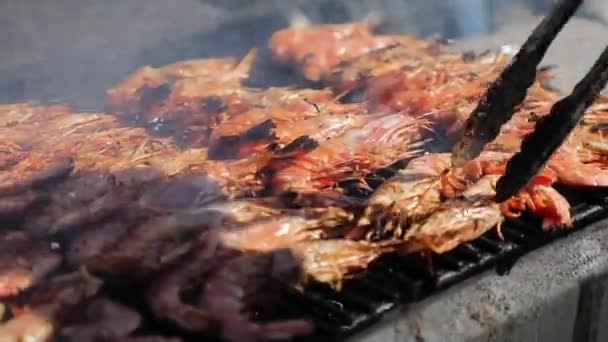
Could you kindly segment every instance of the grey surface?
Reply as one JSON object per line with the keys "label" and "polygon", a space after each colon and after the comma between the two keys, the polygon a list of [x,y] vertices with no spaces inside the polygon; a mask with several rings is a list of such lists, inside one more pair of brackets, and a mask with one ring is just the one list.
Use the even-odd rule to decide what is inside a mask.
{"label": "grey surface", "polygon": [[[573,18],[566,26],[550,47],[543,62],[544,65],[555,65],[559,68],[555,70],[556,78],[555,85],[564,90],[569,92],[576,83],[591,67],[594,62],[608,44],[608,25],[582,18]],[[493,34],[477,37],[463,39],[457,42],[457,46],[463,49],[473,49],[479,51],[486,49],[494,49],[506,44],[511,44],[517,46],[522,44],[541,18],[532,16],[524,11],[517,10],[510,15],[505,15],[509,19],[502,28]]]}
{"label": "grey surface", "polygon": [[395,314],[356,337],[353,341],[489,341],[606,341],[606,328],[608,317],[606,296],[608,288],[608,221],[602,221],[581,232],[531,253],[518,262],[507,276],[499,276],[492,272],[488,272]]}

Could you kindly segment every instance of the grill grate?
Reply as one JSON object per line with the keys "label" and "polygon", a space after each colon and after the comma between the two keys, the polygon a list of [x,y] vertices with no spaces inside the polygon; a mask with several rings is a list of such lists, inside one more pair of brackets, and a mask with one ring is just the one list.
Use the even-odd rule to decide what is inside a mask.
{"label": "grill grate", "polygon": [[550,233],[541,232],[539,223],[532,220],[506,221],[502,228],[504,239],[502,242],[495,231],[491,231],[476,240],[462,245],[448,253],[434,257],[432,264],[434,268],[432,273],[427,261],[417,256],[408,256],[393,254],[382,257],[370,266],[363,276],[346,282],[342,291],[338,293],[318,284],[312,285],[303,292],[289,290],[289,299],[293,301],[292,308],[298,308],[299,312],[293,313],[311,317],[317,326],[317,335],[305,339],[313,341],[342,339],[360,331],[380,320],[384,314],[402,304],[415,302],[490,268],[495,266],[498,273],[502,275],[507,273],[519,257],[556,239],[560,238],[608,216],[608,206],[602,204],[582,203],[572,207],[574,230],[556,230]]}

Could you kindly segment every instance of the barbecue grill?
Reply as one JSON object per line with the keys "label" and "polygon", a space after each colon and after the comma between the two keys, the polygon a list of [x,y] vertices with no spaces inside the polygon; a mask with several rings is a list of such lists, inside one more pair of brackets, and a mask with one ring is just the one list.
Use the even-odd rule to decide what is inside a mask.
{"label": "barbecue grill", "polygon": [[[302,293],[289,288],[283,289],[290,302],[279,312],[260,312],[261,316],[307,316],[314,320],[318,331],[307,340],[332,340],[348,338],[359,341],[530,341],[608,341],[608,297],[608,229],[608,203],[603,191],[587,192],[561,188],[572,204],[574,230],[543,233],[535,220],[525,219],[504,224],[504,242],[493,231],[433,260],[434,270],[429,269],[427,260],[412,256],[387,255],[374,262],[362,277],[348,281],[339,294],[321,285],[311,285]],[[504,48],[506,44],[522,42],[536,23],[548,4],[541,1],[526,6],[519,2],[487,1],[471,7],[470,18],[458,11],[438,10],[434,1],[294,1],[287,4],[282,1],[178,1],[169,6],[159,1],[129,1],[83,2],[71,7],[67,1],[57,1],[55,9],[30,1],[10,2],[0,6],[0,13],[8,18],[6,51],[0,51],[0,100],[15,102],[25,100],[68,100],[88,109],[101,107],[99,94],[141,64],[155,65],[201,56],[242,55],[249,47],[264,44],[270,33],[289,24],[296,8],[313,22],[336,22],[353,20],[378,11],[386,22],[385,29],[391,31],[409,31],[424,35],[436,33],[455,40],[455,48],[476,50]],[[569,90],[603,48],[608,28],[600,17],[578,17],[573,20],[549,51],[545,63],[558,65],[554,87]],[[302,82],[299,77],[266,65],[259,65],[250,81],[254,85],[275,84],[279,81]],[[43,28],[41,19],[17,23],[22,16],[48,17],[48,29]],[[80,25],[62,22],[67,18],[82,18]],[[394,170],[387,169],[382,176],[389,176]]]}

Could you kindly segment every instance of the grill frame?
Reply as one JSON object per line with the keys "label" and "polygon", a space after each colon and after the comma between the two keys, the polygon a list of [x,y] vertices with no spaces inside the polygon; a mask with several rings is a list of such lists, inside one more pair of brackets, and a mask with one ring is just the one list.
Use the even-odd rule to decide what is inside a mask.
{"label": "grill frame", "polygon": [[[442,292],[483,272],[495,268],[497,274],[506,276],[518,260],[528,253],[577,232],[585,231],[589,226],[608,218],[608,204],[603,196],[592,193],[571,193],[569,198],[586,197],[590,200],[573,205],[572,212],[574,228],[569,230],[559,229],[547,233],[541,231],[538,222],[523,220],[505,222],[502,228],[505,241],[501,242],[494,230],[488,232],[478,239],[464,244],[452,251],[433,258],[434,277],[427,270],[427,263],[419,257],[410,255],[387,255],[374,262],[363,274],[345,282],[343,290],[337,293],[322,285],[314,284],[308,287],[302,292],[292,289],[287,289],[290,307],[308,308],[306,310],[290,311],[290,315],[303,315],[313,320],[318,331],[312,336],[302,339],[302,341],[325,341],[344,340],[361,332],[380,321],[388,314],[404,305],[414,304]],[[484,254],[476,255],[479,250]]]}

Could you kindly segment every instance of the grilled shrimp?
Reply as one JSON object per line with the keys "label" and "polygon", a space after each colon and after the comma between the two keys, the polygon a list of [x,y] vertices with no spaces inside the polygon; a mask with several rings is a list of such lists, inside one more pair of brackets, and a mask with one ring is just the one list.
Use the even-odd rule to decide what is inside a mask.
{"label": "grilled shrimp", "polygon": [[491,201],[495,194],[494,187],[499,175],[488,175],[482,177],[471,186],[462,192],[460,197],[447,200],[441,204],[435,212],[426,219],[415,223],[409,228],[403,238],[405,244],[404,248],[408,252],[432,251],[438,254],[444,253],[456,247],[463,242],[473,240],[492,228],[499,227],[504,219],[500,209],[500,205]]}
{"label": "grilled shrimp", "polygon": [[305,241],[290,245],[289,248],[301,262],[303,271],[306,277],[305,281],[313,280],[318,282],[327,284],[336,290],[341,290],[343,280],[356,275],[357,271],[364,270],[369,264],[380,256],[387,253],[400,249],[402,244],[401,241],[390,240],[378,242],[356,241],[344,239],[328,240]]}
{"label": "grilled shrimp", "polygon": [[72,262],[78,265],[85,265],[97,273],[104,274],[136,277],[141,276],[147,276],[154,272],[178,261],[196,246],[196,238],[210,229],[223,228],[227,230],[231,227],[267,218],[281,212],[277,210],[245,201],[230,201],[224,202],[212,203],[206,206],[185,209],[168,215],[152,218],[138,225],[122,222],[118,222],[106,224],[82,235],[72,244],[69,255]]}
{"label": "grilled shrimp", "polygon": [[[184,95],[184,90],[192,90],[196,84],[200,87],[208,86],[239,87],[242,79],[248,76],[251,65],[255,52],[251,52],[240,64],[233,58],[220,58],[189,60],[167,65],[157,68],[146,66],[140,68],[123,81],[110,88],[107,92],[108,103],[114,108],[124,113],[138,113],[147,108],[151,96],[168,97],[172,87],[184,88],[180,93]],[[190,95],[199,95],[191,91]],[[185,84],[178,85],[181,80]]]}
{"label": "grilled shrimp", "polygon": [[372,226],[368,236],[383,234],[387,232],[394,232],[396,236],[401,236],[401,228],[408,225],[412,222],[430,215],[441,203],[441,174],[450,167],[450,155],[446,154],[429,154],[412,160],[405,169],[401,170],[378,188],[374,192],[368,201],[367,206],[358,222],[358,226]]}
{"label": "grilled shrimp", "polygon": [[[522,212],[528,212],[542,219],[542,228],[546,230],[560,226],[567,227],[572,227],[569,204],[563,196],[551,187],[557,180],[557,174],[550,168],[546,167],[529,181],[527,185],[511,198],[500,204],[501,211],[506,218],[518,218]],[[480,157],[466,164],[460,171],[460,175],[452,173],[444,176],[464,180],[465,184],[469,184],[485,175],[500,176],[504,173],[507,160],[512,154],[508,153],[486,152],[482,153]],[[445,186],[442,193],[446,193]],[[496,186],[494,181],[492,187]]]}
{"label": "grilled shrimp", "polygon": [[366,86],[366,82],[382,75],[391,74],[395,72],[412,70],[424,64],[429,64],[434,61],[440,56],[445,59],[444,54],[438,55],[439,45],[439,41],[429,40],[418,40],[412,37],[402,36],[398,43],[396,42],[392,44],[341,62],[334,68],[328,78],[329,84],[339,92],[348,91]]}
{"label": "grilled shrimp", "polygon": [[88,303],[73,317],[69,317],[60,330],[59,336],[70,341],[79,341],[112,340],[127,337],[138,328],[142,320],[139,313],[130,308],[123,305],[104,298],[99,298]]}
{"label": "grilled shrimp", "polygon": [[[278,251],[267,254],[248,255],[229,250],[213,243],[211,238],[184,262],[161,274],[152,284],[148,291],[147,302],[153,313],[158,318],[171,321],[183,329],[194,332],[209,332],[219,328],[222,333],[222,337],[230,341],[282,340],[297,335],[310,333],[310,326],[307,322],[298,320],[271,322],[264,324],[256,324],[251,321],[247,312],[251,303],[259,292],[260,286],[266,286],[271,276],[287,280],[297,274],[298,265],[283,253]],[[186,292],[194,292],[199,290],[199,302],[187,302],[182,295]]]}
{"label": "grilled shrimp", "polygon": [[305,137],[299,139],[288,145],[268,164],[267,169],[270,176],[265,180],[274,193],[282,193],[286,191],[302,192],[326,189],[332,186],[336,181],[349,177],[358,178],[379,167],[386,166],[398,160],[414,156],[418,153],[422,143],[419,138],[427,122],[423,119],[415,119],[403,114],[392,114],[379,117],[358,128],[349,129],[341,136],[319,143]]}
{"label": "grilled shrimp", "polygon": [[292,282],[300,273],[299,265],[289,251],[281,250],[262,254],[240,255],[225,262],[220,269],[210,276],[204,287],[200,300],[201,305],[207,309],[210,314],[221,323],[221,336],[229,341],[252,341],[291,340],[297,336],[310,334],[313,328],[310,322],[301,319],[281,320],[262,323],[254,323],[250,318],[248,312],[256,302],[264,301],[264,305],[271,305],[279,299],[271,295],[261,295],[261,290],[267,289],[273,279],[280,279],[286,282]]}
{"label": "grilled shrimp", "polygon": [[30,148],[43,149],[47,151],[53,149],[55,143],[65,140],[66,136],[79,133],[88,134],[101,130],[118,127],[120,123],[115,116],[99,113],[73,113],[71,112],[60,115],[26,120],[22,123],[10,126],[0,126],[0,136],[7,137],[17,144],[24,148]]}
{"label": "grilled shrimp", "polygon": [[[495,58],[469,58],[464,54],[448,53],[432,54],[413,51],[406,46],[397,45],[373,52],[354,61],[343,69],[335,72],[336,81],[342,89],[357,88],[363,91],[363,98],[380,107],[385,106],[397,111],[406,110],[410,107],[414,107],[418,111],[424,113],[433,109],[437,110],[454,109],[456,104],[474,100],[482,93],[486,83],[491,82],[501,70],[508,59],[500,55]],[[379,68],[374,68],[378,63],[388,59],[388,63]]]}
{"label": "grilled shrimp", "polygon": [[606,133],[606,129],[608,121],[608,112],[606,109],[606,103],[608,103],[608,97],[600,97],[585,115],[583,122],[577,126],[570,136],[549,161],[548,166],[556,171],[559,183],[575,187],[604,187],[608,186],[608,170],[607,163],[608,149]]}
{"label": "grilled shrimp", "polygon": [[359,127],[372,120],[373,116],[366,115],[363,106],[356,104],[346,105],[331,103],[308,105],[307,110],[297,111],[289,111],[283,108],[272,108],[265,110],[255,108],[249,111],[237,115],[234,119],[221,124],[213,130],[209,149],[220,152],[213,155],[223,154],[232,157],[245,156],[263,148],[268,148],[270,144],[284,145],[301,136],[307,136],[318,141],[322,141],[341,134],[352,127]]}
{"label": "grilled shrimp", "polygon": [[35,241],[31,235],[21,231],[3,231],[0,235],[0,299],[18,294],[19,292],[37,284],[45,279],[47,275],[59,268],[62,261],[62,257],[52,251],[42,243]]}
{"label": "grilled shrimp", "polygon": [[378,237],[392,231],[395,236],[402,236],[402,229],[419,220],[427,217],[440,207],[444,199],[454,197],[460,194],[486,174],[494,172],[493,166],[498,158],[506,156],[500,153],[486,152],[481,157],[466,164],[461,170],[451,170],[450,153],[428,154],[412,160],[405,169],[401,170],[376,190],[368,201],[367,207],[358,222],[359,227],[371,226],[371,231],[367,232],[368,237]]}
{"label": "grilled shrimp", "polygon": [[[218,183],[225,193],[232,197],[251,196],[264,188],[263,180],[258,175],[273,157],[273,154],[269,151],[260,151],[244,158],[231,160],[201,160],[197,163],[183,163],[186,167],[179,170],[187,170],[190,174],[204,175]],[[185,161],[191,160],[188,157]]]}
{"label": "grilled shrimp", "polygon": [[4,171],[5,170],[17,164],[24,159],[27,158],[28,152],[22,149],[22,147],[15,142],[11,140],[3,137],[0,141],[0,170]]}
{"label": "grilled shrimp", "polygon": [[414,224],[407,232],[404,237],[404,249],[408,252],[432,251],[438,254],[441,254],[451,250],[464,242],[473,240],[489,230],[500,225],[503,219],[499,205],[491,202],[479,203],[471,203],[468,201],[451,201],[445,208],[436,212],[427,219],[419,223]]}
{"label": "grilled shrimp", "polygon": [[249,224],[244,227],[239,227],[232,229],[224,229],[217,233],[222,245],[235,249],[245,251],[257,251],[264,252],[282,248],[286,248],[299,241],[317,240],[323,237],[328,229],[348,223],[354,216],[347,211],[339,208],[326,208],[308,209],[286,210],[284,214],[261,220]]}
{"label": "grilled shrimp", "polygon": [[23,300],[27,300],[28,306],[21,308],[16,305],[12,307],[13,316],[10,320],[0,323],[0,341],[47,341],[57,333],[66,314],[97,294],[102,284],[101,281],[86,274],[70,274],[57,276],[26,294]]}
{"label": "grilled shrimp", "polygon": [[[313,117],[318,116],[324,113],[326,108],[333,99],[334,95],[328,90],[302,89],[304,90],[273,88],[259,93],[259,100],[254,107],[234,115],[232,119],[218,124],[213,130],[210,137],[211,142],[217,140],[224,136],[238,136],[252,128],[267,120],[276,121],[292,121],[304,117]],[[333,107],[337,107],[335,103]]]}
{"label": "grilled shrimp", "polygon": [[274,59],[277,63],[294,65],[308,79],[314,81],[322,80],[339,62],[381,47],[389,43],[386,39],[375,39],[370,30],[370,24],[361,22],[337,25],[325,25],[305,27],[293,27],[277,31],[270,37],[269,45]]}
{"label": "grilled shrimp", "polygon": [[[378,188],[369,200],[368,205],[358,222],[359,232],[366,226],[368,238],[376,238],[391,232],[397,237],[401,236],[404,228],[427,217],[446,204],[444,201],[463,196],[470,192],[488,193],[490,197],[494,194],[495,181],[488,184],[480,183],[482,178],[486,177],[486,183],[490,180],[495,180],[504,173],[506,162],[512,153],[485,151],[479,157],[467,163],[461,169],[451,169],[450,154],[430,154],[413,160],[407,167]],[[544,229],[557,225],[572,226],[568,202],[556,191],[550,187],[557,179],[554,172],[546,167],[540,174],[533,178],[531,182],[512,198],[500,204],[499,209],[508,218],[518,217],[522,212],[527,211],[542,218]],[[480,188],[481,184],[487,187],[484,191]]]}
{"label": "grilled shrimp", "polygon": [[[335,81],[334,70],[348,68],[353,60],[358,61],[361,56],[366,61],[365,55],[372,54],[377,50],[397,44],[401,44],[411,51],[417,51],[432,52],[437,50],[438,46],[437,41],[422,39],[408,35],[379,35],[372,32],[375,25],[372,21],[333,25],[322,25],[293,27],[275,32],[268,43],[275,61],[282,64],[289,64],[295,67],[308,79],[314,81],[326,80]],[[364,62],[368,69],[377,68],[382,68],[383,65],[373,65]],[[317,44],[311,45],[310,41],[322,42],[321,46]],[[360,69],[362,75],[366,72]]]}
{"label": "grilled shrimp", "polygon": [[47,313],[31,310],[7,321],[0,323],[0,341],[5,342],[27,341],[40,342],[51,340],[54,332],[53,324],[51,323],[51,319]]}
{"label": "grilled shrimp", "polygon": [[13,127],[17,125],[49,120],[70,113],[71,109],[68,105],[60,104],[44,106],[28,103],[16,103],[12,104],[0,104],[0,127]]}

